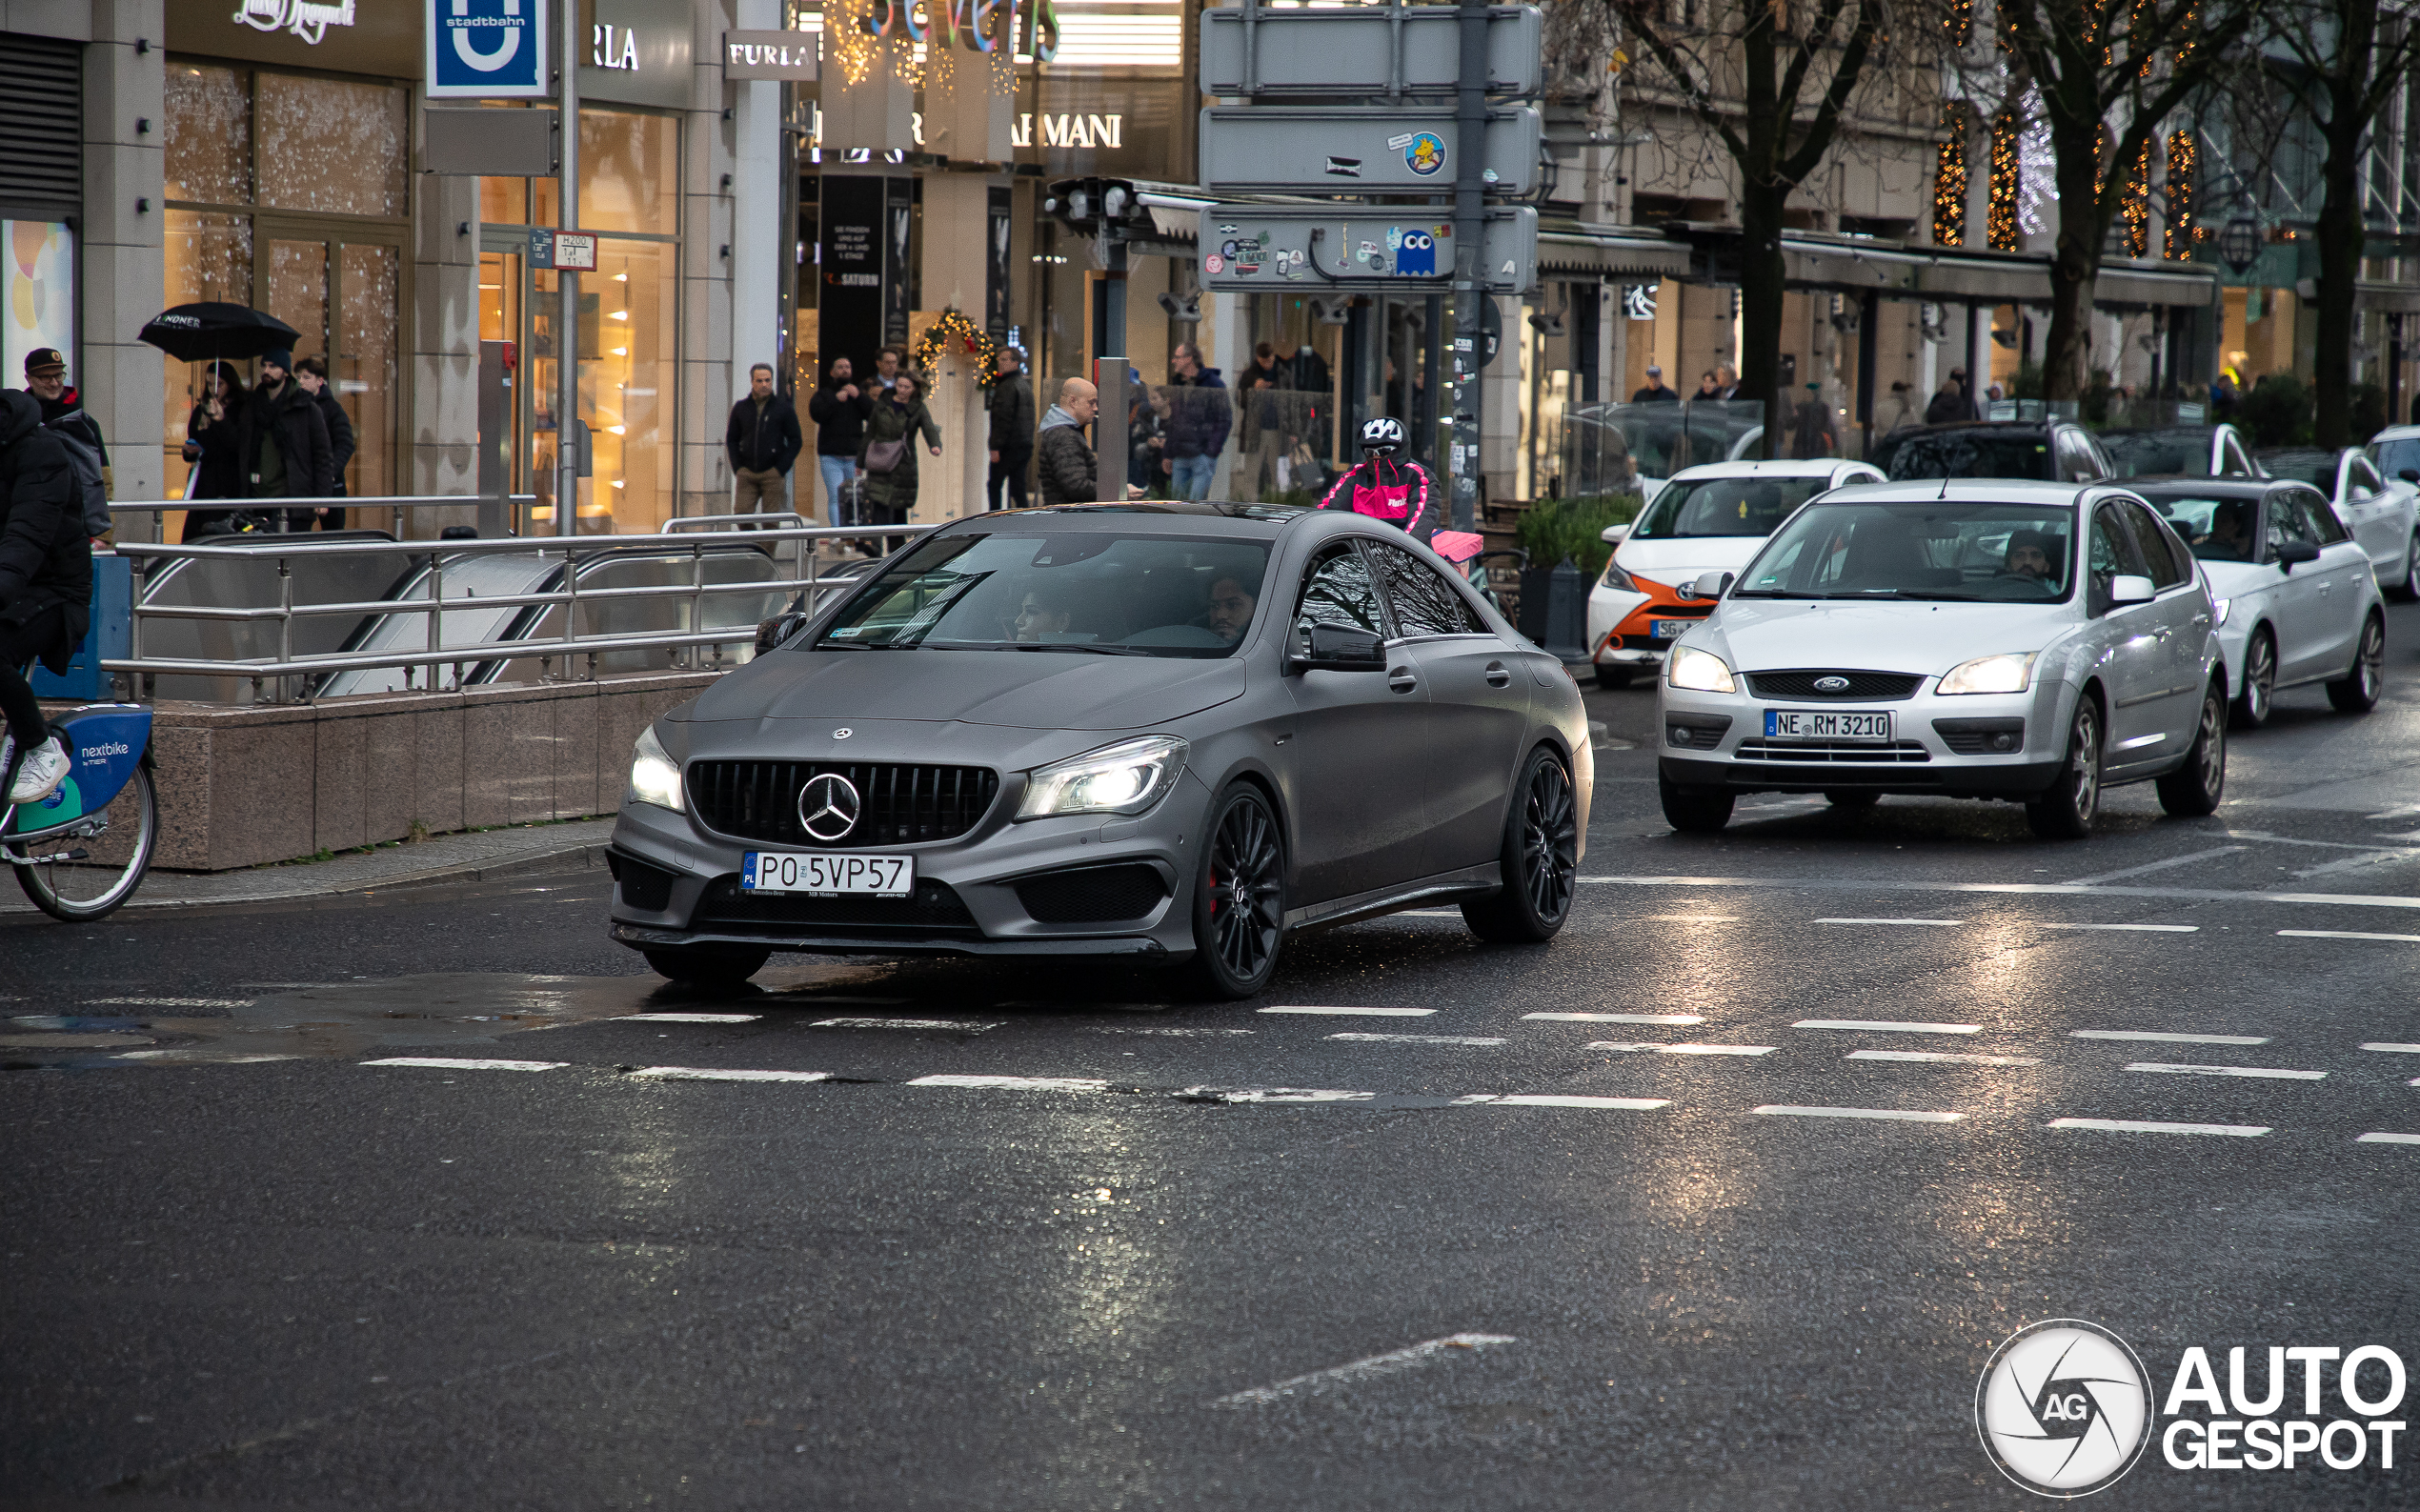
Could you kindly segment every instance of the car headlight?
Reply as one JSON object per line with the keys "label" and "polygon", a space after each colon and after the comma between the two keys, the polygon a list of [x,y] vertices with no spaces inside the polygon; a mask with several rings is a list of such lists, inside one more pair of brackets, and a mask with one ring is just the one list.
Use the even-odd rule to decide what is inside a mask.
{"label": "car headlight", "polygon": [[2212,601],[2214,626],[2223,626],[2227,621],[2231,600],[2228,598],[2217,598]]}
{"label": "car headlight", "polygon": [[1030,773],[1016,818],[1019,820],[1075,814],[1140,814],[1163,798],[1182,772],[1188,742],[1173,736],[1155,736],[1127,740],[1037,769]]}
{"label": "car headlight", "polygon": [[1601,585],[1622,592],[1634,593],[1642,592],[1628,574],[1624,571],[1609,556],[1601,579]]}
{"label": "car headlight", "polygon": [[625,797],[625,803],[647,803],[675,812],[685,812],[680,766],[670,758],[651,725],[641,731],[635,742]]}
{"label": "car headlight", "polygon": [[1737,690],[1732,672],[1721,657],[1707,652],[1685,646],[1674,647],[1667,659],[1667,681],[1671,687],[1716,693],[1732,693]]}
{"label": "car headlight", "polygon": [[2001,654],[1971,659],[1953,668],[1940,679],[1936,692],[1944,696],[2025,693],[2029,685],[2031,669],[2038,654]]}

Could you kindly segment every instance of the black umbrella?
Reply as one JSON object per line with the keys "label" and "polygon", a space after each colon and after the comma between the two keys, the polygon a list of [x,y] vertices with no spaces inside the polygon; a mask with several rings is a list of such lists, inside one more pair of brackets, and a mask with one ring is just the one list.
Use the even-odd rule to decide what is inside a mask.
{"label": "black umbrella", "polygon": [[217,358],[240,359],[258,356],[274,350],[291,350],[300,335],[293,328],[271,315],[249,307],[226,302],[201,302],[176,306],[152,318],[138,333],[139,339],[180,360],[200,361]]}

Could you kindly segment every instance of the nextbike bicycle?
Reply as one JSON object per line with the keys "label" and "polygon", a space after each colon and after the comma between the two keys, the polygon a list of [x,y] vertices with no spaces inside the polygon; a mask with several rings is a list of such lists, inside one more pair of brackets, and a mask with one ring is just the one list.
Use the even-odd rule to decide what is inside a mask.
{"label": "nextbike bicycle", "polygon": [[150,748],[152,716],[150,709],[130,703],[91,704],[68,712],[50,723],[71,760],[69,776],[47,798],[18,806],[0,805],[0,854],[33,904],[62,921],[88,921],[103,917],[124,904],[139,887],[155,849],[159,826]]}

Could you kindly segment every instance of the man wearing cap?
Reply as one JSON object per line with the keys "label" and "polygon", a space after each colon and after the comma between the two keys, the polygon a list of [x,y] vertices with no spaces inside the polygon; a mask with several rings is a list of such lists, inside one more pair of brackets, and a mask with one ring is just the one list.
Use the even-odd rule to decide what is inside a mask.
{"label": "man wearing cap", "polygon": [[[259,381],[244,405],[237,422],[238,454],[248,498],[328,498],[333,487],[332,444],[327,425],[313,396],[293,379],[292,352],[278,348],[262,355]],[[315,521],[316,509],[303,508],[285,511],[288,531],[308,531]]]}
{"label": "man wearing cap", "polygon": [[1650,364],[1645,371],[1646,384],[1633,393],[1631,402],[1679,402],[1678,393],[1663,383],[1664,372],[1660,365]]}
{"label": "man wearing cap", "polygon": [[81,393],[67,383],[65,357],[56,348],[34,348],[23,361],[27,391],[40,402],[43,426],[84,442],[99,454],[105,488],[113,492],[110,462],[102,431],[82,406]]}

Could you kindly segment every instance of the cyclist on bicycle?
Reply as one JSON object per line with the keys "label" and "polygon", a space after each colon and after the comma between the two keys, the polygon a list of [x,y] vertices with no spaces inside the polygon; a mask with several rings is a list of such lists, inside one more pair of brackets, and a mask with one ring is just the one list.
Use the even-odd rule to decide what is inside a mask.
{"label": "cyclist on bicycle", "polygon": [[7,737],[0,740],[0,790],[9,805],[39,801],[57,788],[71,769],[68,754],[49,729],[22,669],[37,658],[55,673],[63,673],[87,634],[92,568],[68,453],[43,426],[40,401],[25,392],[0,390],[0,713],[6,716]]}
{"label": "cyclist on bicycle", "polygon": [[1366,421],[1358,432],[1363,460],[1344,473],[1321,501],[1321,509],[1342,508],[1397,525],[1417,539],[1427,541],[1440,522],[1429,515],[1431,475],[1417,462],[1398,460],[1407,442],[1405,428],[1394,417],[1381,416]]}

